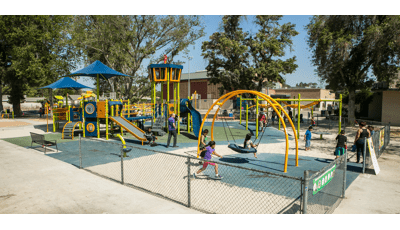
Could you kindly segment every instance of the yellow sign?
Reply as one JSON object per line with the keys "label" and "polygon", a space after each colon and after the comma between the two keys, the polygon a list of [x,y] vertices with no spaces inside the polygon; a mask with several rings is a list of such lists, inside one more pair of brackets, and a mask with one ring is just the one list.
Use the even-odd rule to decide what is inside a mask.
{"label": "yellow sign", "polygon": [[380,150],[384,144],[384,130],[383,128],[380,132],[379,146]]}

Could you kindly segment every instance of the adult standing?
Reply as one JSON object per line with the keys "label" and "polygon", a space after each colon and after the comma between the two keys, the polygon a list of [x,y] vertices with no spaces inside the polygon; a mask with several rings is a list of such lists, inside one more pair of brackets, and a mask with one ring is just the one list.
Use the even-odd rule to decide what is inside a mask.
{"label": "adult standing", "polygon": [[328,112],[329,116],[331,116],[332,110],[332,106],[333,105],[329,104],[327,110],[328,108]]}
{"label": "adult standing", "polygon": [[289,108],[289,114],[288,114],[290,119],[293,120],[292,110]]}
{"label": "adult standing", "polygon": [[274,124],[276,114],[275,111],[272,111],[271,119],[272,123],[273,126]]}
{"label": "adult standing", "polygon": [[360,122],[359,124],[359,128],[356,135],[354,142],[354,146],[355,144],[357,148],[357,162],[355,163],[360,163],[360,156],[362,156],[363,158],[363,160],[365,160],[364,157],[363,153],[364,151],[364,145],[365,141],[364,138],[369,138],[370,136],[370,132],[366,127],[366,122]]}
{"label": "adult standing", "polygon": [[175,115],[173,112],[168,120],[168,125],[169,133],[167,143],[167,147],[168,149],[171,139],[171,137],[174,136],[174,143],[172,147],[179,147],[175,145],[177,141],[177,136],[175,122]]}

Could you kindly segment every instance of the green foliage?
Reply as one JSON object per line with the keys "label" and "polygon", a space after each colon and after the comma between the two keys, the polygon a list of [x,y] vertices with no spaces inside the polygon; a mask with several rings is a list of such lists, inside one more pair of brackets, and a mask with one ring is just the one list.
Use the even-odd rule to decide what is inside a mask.
{"label": "green foliage", "polygon": [[[142,62],[146,59],[150,59],[155,63],[163,61],[163,54],[168,55],[168,63],[180,63],[180,60],[174,60],[179,53],[185,49],[196,40],[204,35],[204,28],[200,25],[200,16],[144,16],[135,15],[131,16],[78,16],[74,17],[74,24],[71,28],[70,33],[72,34],[73,44],[80,48],[85,58],[87,64],[97,60],[118,71],[131,76],[131,78],[125,77],[114,77],[107,82],[100,80],[100,93],[116,91],[117,94],[129,99],[134,102],[145,96],[150,96],[151,86],[147,78],[147,68],[142,66]],[[162,55],[155,57],[156,51],[163,51]]]}
{"label": "green foliage", "polygon": [[318,76],[328,84],[328,88],[335,90],[339,90],[346,89],[349,93],[349,120],[353,122],[354,116],[355,90],[361,90],[370,88],[375,79],[367,75],[368,71],[372,71],[378,81],[389,81],[396,75],[400,62],[399,56],[400,46],[400,16],[352,15],[342,15],[330,16],[326,15],[324,16],[314,16],[311,21],[307,26],[308,34],[308,44],[313,53],[312,60],[317,69]]}
{"label": "green foliage", "polygon": [[307,87],[312,88],[317,88],[317,85],[319,84],[315,83],[305,83],[301,82],[297,84],[296,83],[296,87],[303,88]]}
{"label": "green foliage", "polygon": [[222,32],[216,32],[211,36],[209,41],[202,42],[202,55],[210,62],[206,68],[210,76],[210,82],[213,84],[221,83],[223,85],[219,88],[221,96],[226,91],[231,91],[239,89],[255,90],[260,91],[267,82],[279,82],[284,83],[285,81],[282,75],[292,73],[297,67],[295,63],[297,57],[293,57],[285,60],[280,59],[285,55],[284,51],[286,47],[292,48],[292,37],[298,34],[294,29],[295,25],[288,23],[281,25],[278,23],[282,16],[256,16],[254,23],[261,29],[253,36],[246,32],[243,32],[240,23],[242,16],[235,15],[223,17]]}
{"label": "green foliage", "polygon": [[64,29],[71,23],[71,16],[47,16],[43,15],[37,16],[0,16],[0,72],[1,78],[6,84],[10,86],[10,100],[17,114],[20,112],[19,104],[22,99],[24,94],[33,95],[37,94],[35,88],[54,82],[59,76],[67,74],[70,69],[74,68],[72,47],[68,46],[68,35]]}

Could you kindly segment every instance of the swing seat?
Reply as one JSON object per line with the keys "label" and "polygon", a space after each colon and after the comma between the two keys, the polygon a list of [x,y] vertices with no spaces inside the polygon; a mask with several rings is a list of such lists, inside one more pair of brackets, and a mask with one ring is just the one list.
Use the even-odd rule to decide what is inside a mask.
{"label": "swing seat", "polygon": [[228,147],[237,152],[242,153],[256,153],[257,151],[257,149],[253,148],[247,149],[242,147],[235,144],[229,144]]}

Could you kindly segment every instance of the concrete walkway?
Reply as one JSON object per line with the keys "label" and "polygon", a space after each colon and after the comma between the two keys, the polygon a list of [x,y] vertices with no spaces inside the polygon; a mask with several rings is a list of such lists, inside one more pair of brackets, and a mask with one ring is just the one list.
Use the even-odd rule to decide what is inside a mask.
{"label": "concrete walkway", "polygon": [[0,141],[0,213],[17,214],[28,214],[32,213],[43,214],[48,214],[52,213],[63,214],[69,213],[73,214],[84,213],[100,214],[104,213],[123,214],[149,214],[153,213],[166,214],[201,213],[181,205],[122,185],[100,177],[84,170],[79,169],[74,166],[44,155],[37,151],[20,147],[1,140]]}
{"label": "concrete walkway", "polygon": [[345,198],[333,213],[336,214],[400,214],[400,182],[399,178],[400,174],[400,142],[398,138],[392,138],[390,144],[383,154],[378,160],[380,171],[379,175],[375,175],[373,169],[369,169],[365,174],[361,174],[349,187],[346,191]]}

